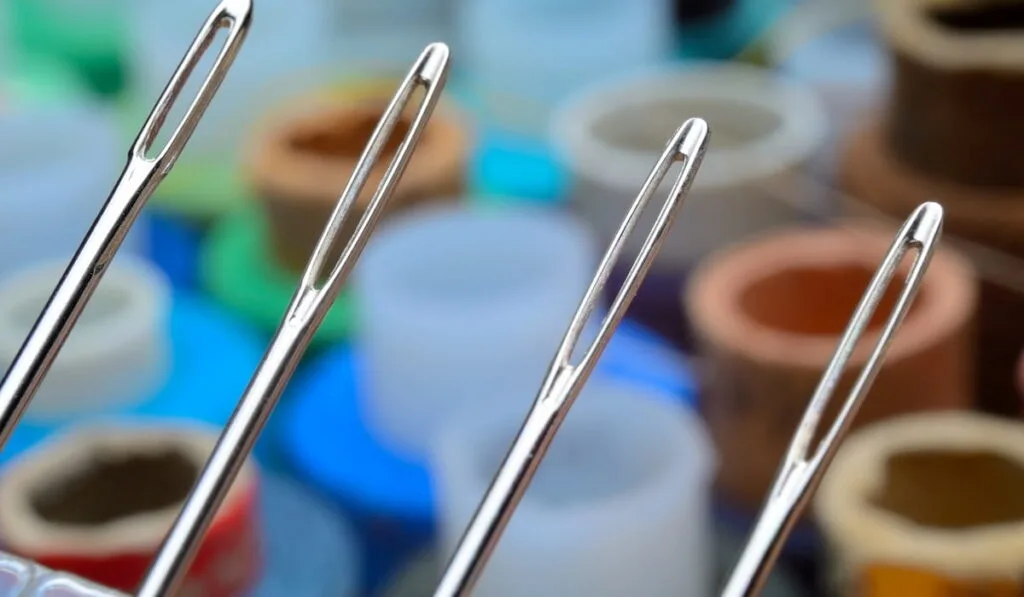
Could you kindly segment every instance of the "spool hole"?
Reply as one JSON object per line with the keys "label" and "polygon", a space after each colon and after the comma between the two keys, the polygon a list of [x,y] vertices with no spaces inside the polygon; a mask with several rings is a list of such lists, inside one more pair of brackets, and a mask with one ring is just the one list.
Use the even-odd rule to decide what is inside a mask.
{"label": "spool hole", "polygon": [[989,451],[953,451],[923,450],[905,452],[894,455],[887,461],[885,484],[871,499],[872,505],[893,513],[921,526],[945,529],[959,529],[1024,522],[1024,466],[1002,455]]}
{"label": "spool hole", "polygon": [[936,7],[929,10],[928,15],[931,20],[943,27],[956,32],[966,33],[979,32],[1016,31],[1024,30],[1024,3],[1014,0],[991,0],[980,2],[967,2],[955,3],[949,6]]}
{"label": "spool hole", "polygon": [[[789,334],[813,336],[838,336],[842,334],[875,271],[864,265],[851,263],[847,265],[833,265],[821,267],[795,267],[781,271],[755,281],[740,295],[739,304],[743,312],[759,325]],[[897,276],[885,292],[869,324],[868,330],[873,331],[881,327],[894,308],[900,289]],[[927,293],[923,287],[907,318],[912,316],[915,309],[927,299]]]}
{"label": "spool hole", "polygon": [[39,517],[51,523],[72,526],[100,526],[130,516],[163,510],[181,503],[185,500],[199,473],[199,467],[180,450],[167,449],[155,453],[137,454],[98,453],[84,466],[34,491],[30,497],[30,504]]}
{"label": "spool hole", "polygon": [[[379,109],[368,110],[356,115],[349,114],[326,118],[317,124],[315,129],[295,132],[289,140],[289,144],[294,151],[335,159],[347,159],[356,160],[361,156],[384,111],[383,106]],[[411,127],[411,121],[405,117],[398,121],[391,135],[387,140],[381,154],[381,160],[386,161],[397,152],[399,146]]]}
{"label": "spool hole", "polygon": [[594,135],[610,146],[630,151],[650,153],[660,153],[664,148],[667,131],[673,131],[686,119],[699,114],[715,133],[715,149],[726,149],[750,144],[774,133],[782,123],[781,117],[775,112],[766,108],[760,104],[727,98],[710,99],[692,98],[675,98],[647,102],[642,105],[616,111],[598,119],[593,126]]}

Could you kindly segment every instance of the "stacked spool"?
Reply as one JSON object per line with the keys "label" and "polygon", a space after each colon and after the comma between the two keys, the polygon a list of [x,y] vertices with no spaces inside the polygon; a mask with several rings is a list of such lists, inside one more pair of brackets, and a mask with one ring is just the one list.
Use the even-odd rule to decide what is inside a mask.
{"label": "stacked spool", "polygon": [[[1014,117],[1024,91],[1024,35],[1013,26],[1022,22],[1019,7],[1013,3],[940,2],[936,0],[887,0],[876,3],[882,31],[890,48],[894,70],[892,89],[885,112],[868,120],[849,136],[839,165],[844,188],[858,201],[850,209],[867,208],[895,218],[903,218],[923,200],[937,200],[944,205],[947,232],[1018,257],[1024,255],[1021,232],[1024,227],[1024,155],[1022,123]],[[1019,314],[1024,307],[1020,290],[1009,287],[1006,281],[986,275],[982,288],[977,359],[978,372],[975,396],[980,408],[994,413],[1018,414],[1020,407],[1014,384],[1014,371],[1024,330]],[[977,262],[985,274],[986,263],[982,258]]]}
{"label": "stacked spool", "polygon": [[[629,314],[685,347],[691,346],[690,328],[679,306],[678,294],[693,267],[712,252],[765,230],[812,218],[822,210],[817,198],[792,193],[804,165],[820,150],[825,134],[825,114],[816,96],[807,88],[778,79],[770,70],[730,63],[701,63],[665,68],[604,82],[563,104],[554,120],[552,136],[562,158],[576,178],[570,206],[595,230],[603,244],[611,241],[626,211],[668,142],[667,132],[696,113],[707,119],[714,138],[686,201],[685,212],[673,226]],[[624,259],[608,288],[618,289],[644,238],[634,234],[627,242]],[[656,212],[648,209],[637,223],[641,230],[652,226]],[[664,198],[669,186],[664,184],[656,201]]]}
{"label": "stacked spool", "polygon": [[[797,229],[776,232],[723,251],[705,262],[694,275],[684,301],[698,336],[707,367],[702,407],[721,460],[716,487],[724,505],[749,517],[759,510],[794,433],[847,324],[893,238],[891,230],[852,226],[843,228]],[[978,283],[969,262],[950,250],[940,250],[933,258],[916,300],[891,344],[886,359],[855,421],[854,427],[908,413],[969,408],[973,397],[974,325]],[[895,283],[888,288],[835,393],[844,396],[864,364],[901,288]],[[838,402],[833,402],[822,420],[833,420]]]}
{"label": "stacked spool", "polygon": [[[398,82],[380,80],[312,94],[293,101],[272,112],[254,132],[245,158],[244,178],[255,199],[217,224],[206,239],[201,258],[201,276],[205,287],[221,301],[266,331],[275,329],[291,298],[296,282],[322,232]],[[385,212],[385,218],[421,203],[457,201],[464,186],[464,172],[471,141],[467,126],[453,108],[441,106],[431,118]],[[395,131],[356,202],[354,211],[345,221],[334,250],[338,251],[351,235],[413,119],[411,110]],[[315,338],[327,342],[343,339],[351,332],[353,317],[347,293],[343,292]]]}
{"label": "stacked spool", "polygon": [[867,597],[961,595],[1020,595],[1024,560],[1024,439],[1019,423],[972,412],[914,415],[873,425],[849,437],[833,462],[818,491],[814,509],[833,549],[832,592],[838,595],[862,595]]}

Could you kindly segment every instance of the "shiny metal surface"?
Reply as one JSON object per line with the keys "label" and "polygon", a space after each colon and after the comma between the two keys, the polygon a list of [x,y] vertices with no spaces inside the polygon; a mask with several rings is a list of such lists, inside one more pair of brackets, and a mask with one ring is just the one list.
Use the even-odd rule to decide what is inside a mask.
{"label": "shiny metal surface", "polygon": [[[450,50],[443,44],[431,44],[421,55],[402,83],[370,139],[314,251],[291,303],[260,364],[213,451],[174,525],[152,564],[137,595],[141,597],[159,597],[176,594],[203,536],[312,338],[357,260],[406,166],[439,98],[447,78]],[[324,263],[344,220],[349,216],[353,206],[414,93],[421,88],[425,91],[422,102],[411,127],[386,170],[351,239],[347,241],[337,262],[328,272]]]}
{"label": "shiny metal surface", "polygon": [[[879,370],[888,347],[913,302],[941,235],[943,215],[942,207],[935,203],[925,203],[917,208],[902,226],[856,309],[809,403],[745,548],[722,593],[723,597],[745,597],[759,594],[777,558],[783,543],[805,507],[808,499],[830,463]],[[817,432],[820,420],[837,387],[850,358],[869,324],[902,259],[911,250],[917,251],[893,310],[881,331],[878,340],[830,428],[811,455],[809,446]]]}
{"label": "shiny metal surface", "polygon": [[[706,122],[697,118],[686,121],[676,132],[645,182],[608,248],[555,356],[533,406],[446,568],[434,593],[435,597],[452,597],[468,595],[473,589],[560,426],[634,297],[666,235],[700,166],[707,145],[708,129]],[[609,276],[641,214],[676,161],[682,163],[681,170],[650,232],[599,329],[596,338],[576,364],[571,361],[585,326],[598,305]]]}
{"label": "shiny metal surface", "polygon": [[[222,0],[206,20],[131,146],[127,163],[110,195],[60,280],[0,384],[0,450],[6,444],[129,230],[146,202],[177,160],[231,65],[244,40],[251,21],[252,8],[251,0]],[[219,30],[228,28],[227,41],[217,55],[210,71],[165,145],[152,157],[153,145],[182,89]]]}

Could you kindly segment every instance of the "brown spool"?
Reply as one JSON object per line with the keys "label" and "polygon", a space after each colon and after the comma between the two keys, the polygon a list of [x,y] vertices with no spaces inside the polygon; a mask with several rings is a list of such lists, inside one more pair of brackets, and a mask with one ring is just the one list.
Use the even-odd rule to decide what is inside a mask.
{"label": "brown spool", "polygon": [[887,135],[896,155],[907,165],[932,178],[983,188],[1024,189],[1024,120],[1016,116],[1024,100],[1024,3],[1005,0],[876,0],[882,28],[894,55],[894,72]]}
{"label": "brown spool", "polygon": [[[754,512],[760,506],[805,409],[856,306],[895,235],[872,228],[837,229],[792,229],[754,240],[712,256],[693,274],[686,297],[686,306],[709,370],[702,407],[721,458],[717,489],[729,503]],[[941,249],[934,257],[915,302],[891,344],[884,363],[854,423],[858,425],[909,412],[967,407],[970,402],[972,381],[973,321],[976,303],[976,279],[969,262],[952,252]],[[877,332],[891,311],[901,286],[899,275],[890,286],[837,391],[844,396],[877,340]],[[826,421],[834,419],[835,411],[825,414]],[[836,399],[829,406],[835,409],[843,400]]]}
{"label": "brown spool", "polygon": [[[987,191],[932,179],[902,164],[886,142],[882,123],[876,120],[867,123],[849,138],[840,160],[841,185],[855,199],[887,215],[899,218],[905,217],[921,202],[937,199],[945,208],[945,229],[950,234],[1020,256],[1024,256],[1024,191]],[[1015,367],[1024,342],[1024,296],[996,280],[985,278],[982,283],[978,324],[977,372],[975,396],[979,407],[988,412],[1005,415],[1017,415],[1020,411],[1020,400],[1015,383]]]}
{"label": "brown spool", "polygon": [[[303,269],[387,104],[387,95],[362,94],[350,97],[322,96],[301,100],[272,115],[255,136],[246,166],[246,179],[267,210],[272,252],[281,264],[295,272]],[[470,140],[466,129],[453,113],[437,110],[430,120],[384,213],[385,217],[417,204],[430,201],[453,200],[462,194]],[[370,200],[400,143],[410,128],[413,114],[411,108],[396,128],[357,201],[355,212],[343,224],[340,241],[353,234],[364,207]]]}
{"label": "brown spool", "polygon": [[1024,431],[1020,424],[974,412],[915,414],[870,426],[852,435],[844,443],[821,484],[815,500],[817,520],[831,546],[838,575],[832,580],[841,588],[838,594],[867,597],[919,597],[1018,596],[1024,594]]}

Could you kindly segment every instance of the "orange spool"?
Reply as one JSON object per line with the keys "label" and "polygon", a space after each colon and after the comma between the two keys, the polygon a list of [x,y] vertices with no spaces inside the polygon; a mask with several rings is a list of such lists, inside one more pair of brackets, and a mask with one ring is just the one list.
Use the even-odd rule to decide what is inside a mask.
{"label": "orange spool", "polygon": [[[871,228],[791,229],[741,244],[712,256],[693,274],[684,300],[709,370],[702,407],[721,459],[717,488],[727,502],[754,512],[760,507],[792,436],[847,323],[894,236]],[[915,302],[895,337],[879,374],[855,421],[857,425],[915,411],[966,408],[970,403],[973,375],[973,328],[977,289],[974,271],[966,260],[949,250],[940,250],[933,258]],[[876,342],[870,328],[854,355],[838,392],[846,392]],[[879,327],[891,310],[900,288],[893,283],[878,310],[875,325]]]}

